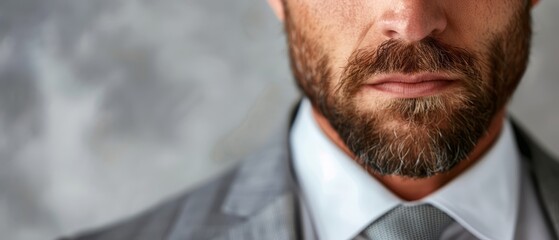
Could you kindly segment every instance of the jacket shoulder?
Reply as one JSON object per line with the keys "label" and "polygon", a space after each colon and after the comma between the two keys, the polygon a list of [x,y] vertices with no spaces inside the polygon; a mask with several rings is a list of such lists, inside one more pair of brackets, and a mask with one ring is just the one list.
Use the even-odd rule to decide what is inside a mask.
{"label": "jacket shoulder", "polygon": [[169,234],[172,230],[180,214],[189,214],[184,212],[185,203],[198,202],[202,199],[207,202],[212,201],[211,196],[206,193],[211,192],[218,192],[226,187],[227,183],[233,174],[234,169],[228,171],[217,178],[194,189],[181,194],[178,196],[157,205],[137,215],[113,224],[103,227],[80,233],[75,236],[61,238],[60,240],[142,240],[167,239]]}

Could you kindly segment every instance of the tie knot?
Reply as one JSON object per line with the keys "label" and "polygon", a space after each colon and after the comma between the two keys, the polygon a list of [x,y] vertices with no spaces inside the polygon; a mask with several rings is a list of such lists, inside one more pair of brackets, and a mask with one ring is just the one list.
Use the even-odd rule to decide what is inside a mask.
{"label": "tie knot", "polygon": [[361,233],[361,237],[368,239],[397,240],[414,240],[418,239],[425,240],[433,240],[440,239],[443,232],[453,221],[447,214],[429,204],[412,206],[398,206],[387,213],[374,222]]}

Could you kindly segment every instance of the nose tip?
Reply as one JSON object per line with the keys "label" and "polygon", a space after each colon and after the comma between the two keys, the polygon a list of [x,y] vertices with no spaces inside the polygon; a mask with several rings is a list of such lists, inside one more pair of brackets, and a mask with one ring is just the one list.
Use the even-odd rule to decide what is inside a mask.
{"label": "nose tip", "polygon": [[439,8],[428,4],[423,1],[404,1],[409,4],[403,4],[403,6],[398,9],[391,9],[387,11],[382,15],[379,23],[380,29],[383,35],[391,39],[396,39],[408,42],[416,42],[431,36],[436,36],[444,32],[447,27],[447,19],[443,11]]}

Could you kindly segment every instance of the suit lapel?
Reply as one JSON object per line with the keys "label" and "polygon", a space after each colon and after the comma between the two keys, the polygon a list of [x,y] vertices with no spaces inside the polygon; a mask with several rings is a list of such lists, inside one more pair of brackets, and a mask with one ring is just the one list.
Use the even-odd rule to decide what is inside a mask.
{"label": "suit lapel", "polygon": [[[288,136],[290,124],[285,124],[264,148],[241,161],[239,166],[226,175],[190,194],[184,202],[181,210],[167,237],[168,240],[197,239],[242,239],[251,240],[274,239],[282,240],[295,239],[300,239],[299,222],[299,204],[294,177],[291,169]],[[292,120],[298,108],[297,106],[292,114]]]}
{"label": "suit lapel", "polygon": [[243,239],[250,240],[273,239],[284,240],[297,238],[297,203],[294,199],[294,194],[289,167],[289,153],[284,144],[271,144],[261,151],[242,161],[240,165],[232,172],[198,190],[184,201],[180,214],[169,235],[168,240],[197,239]]}
{"label": "suit lapel", "polygon": [[547,216],[548,221],[554,231],[555,239],[559,239],[559,168],[559,163],[536,144],[531,139],[514,121],[513,123],[515,133],[519,147],[522,153],[530,162],[532,176],[534,180],[538,194]]}
{"label": "suit lapel", "polygon": [[289,166],[290,159],[286,141],[281,143],[271,144],[262,152],[255,155],[243,162],[222,207],[224,213],[240,217],[247,220],[230,228],[226,233],[214,239],[245,239],[249,240],[272,239],[296,239],[297,233],[297,204],[295,200],[293,180]]}
{"label": "suit lapel", "polygon": [[226,233],[215,238],[212,240],[236,240],[240,239],[253,240],[269,239],[286,240],[296,239],[297,235],[295,221],[295,203],[293,195],[289,192],[278,197],[270,202],[261,209],[253,214],[244,222],[229,229]]}
{"label": "suit lapel", "polygon": [[246,217],[250,216],[272,202],[278,197],[282,195],[286,192],[290,191],[289,176],[288,168],[286,166],[289,159],[287,151],[276,146],[269,146],[261,152],[250,157],[250,159],[243,161],[232,183],[231,188],[225,199],[222,209],[225,213],[232,214],[237,216]]}
{"label": "suit lapel", "polygon": [[225,213],[242,217],[247,220],[231,228],[224,234],[214,240],[229,239],[233,240],[238,239],[254,240],[269,239],[287,240],[292,239],[301,239],[300,204],[297,186],[291,163],[291,153],[289,143],[289,132],[299,108],[301,100],[299,100],[291,113],[290,121],[276,134],[281,137],[274,138],[261,153],[253,156],[242,164],[235,180],[222,208]]}
{"label": "suit lapel", "polygon": [[533,170],[542,201],[549,218],[551,224],[554,230],[556,239],[559,239],[559,185],[558,187],[559,179],[559,164],[554,160],[542,152],[535,154]]}

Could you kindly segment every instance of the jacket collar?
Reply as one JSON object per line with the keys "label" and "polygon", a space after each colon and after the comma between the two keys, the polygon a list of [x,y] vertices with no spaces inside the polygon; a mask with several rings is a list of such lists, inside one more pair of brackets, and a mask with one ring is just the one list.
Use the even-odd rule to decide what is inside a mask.
{"label": "jacket collar", "polygon": [[289,141],[289,133],[292,126],[301,103],[300,99],[291,112],[288,122],[283,125],[272,139],[265,146],[262,151],[257,152],[241,163],[239,169],[228,196],[224,203],[222,208],[224,212],[243,217],[249,216],[265,206],[279,196],[285,194],[290,194],[297,191],[297,186],[294,173],[292,166],[291,151]]}
{"label": "jacket collar", "polygon": [[268,146],[264,151],[254,155],[241,163],[234,180],[222,206],[222,210],[226,213],[242,217],[247,217],[252,215],[273,201],[278,197],[290,191],[290,186],[289,182],[290,174],[286,165],[289,160],[288,154],[285,150],[277,146]]}
{"label": "jacket collar", "polygon": [[238,225],[233,227],[224,235],[218,238],[220,239],[299,239],[300,234],[299,227],[299,204],[297,194],[297,186],[291,163],[291,157],[288,139],[289,132],[299,105],[298,103],[291,116],[291,121],[282,128],[277,135],[282,136],[274,138],[259,152],[251,156],[241,163],[229,192],[222,206],[222,212],[247,219]]}
{"label": "jacket collar", "polygon": [[554,233],[555,239],[559,239],[559,187],[556,186],[559,182],[559,162],[552,157],[536,144],[528,134],[522,130],[522,129],[517,122],[513,121],[513,127],[521,153],[529,162],[531,176],[534,180],[535,188],[538,194],[538,196],[546,214],[547,219]]}
{"label": "jacket collar", "polygon": [[[231,172],[214,182],[221,187],[214,187],[213,193],[205,193],[204,199],[195,199],[199,202],[208,201],[214,201],[217,207],[216,211],[205,215],[202,226],[205,233],[203,239],[245,239],[249,240],[272,239],[299,239],[299,203],[297,199],[295,179],[292,171],[288,138],[290,127],[298,108],[298,103],[292,114],[291,121],[284,123],[275,136],[258,151],[242,160],[238,166]],[[204,204],[200,203],[193,207],[184,206],[169,234],[167,240],[174,240],[188,238],[192,232],[196,232],[196,226],[191,226],[188,219],[193,217],[191,213],[197,211],[196,207]],[[185,205],[194,200],[187,198]],[[193,193],[193,197],[198,195]]]}

